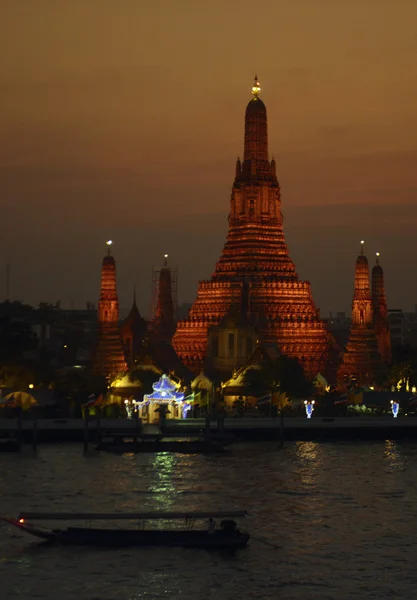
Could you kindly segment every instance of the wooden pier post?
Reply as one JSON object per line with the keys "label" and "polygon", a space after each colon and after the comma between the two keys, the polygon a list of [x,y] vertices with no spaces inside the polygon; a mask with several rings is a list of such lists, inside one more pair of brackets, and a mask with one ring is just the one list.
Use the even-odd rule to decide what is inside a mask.
{"label": "wooden pier post", "polygon": [[33,419],[32,440],[32,448],[35,453],[36,453],[37,449],[37,442],[38,422],[36,408],[33,408]]}
{"label": "wooden pier post", "polygon": [[139,412],[136,410],[135,412],[134,410],[135,427],[135,431],[133,439],[134,441],[135,446],[137,446],[138,442],[138,439],[140,428]]}
{"label": "wooden pier post", "polygon": [[280,419],[279,428],[279,432],[280,448],[282,448],[284,444],[284,421],[283,408],[282,410],[281,408],[279,417]]}
{"label": "wooden pier post", "polygon": [[85,406],[84,425],[84,448],[83,452],[85,456],[88,450],[89,436],[89,408]]}
{"label": "wooden pier post", "polygon": [[17,416],[16,433],[17,451],[21,452],[22,436],[22,409],[19,405],[16,409],[17,411]]}
{"label": "wooden pier post", "polygon": [[96,414],[97,418],[96,425],[97,423],[96,434],[96,442],[98,446],[101,442],[101,411],[100,407],[96,407]]}

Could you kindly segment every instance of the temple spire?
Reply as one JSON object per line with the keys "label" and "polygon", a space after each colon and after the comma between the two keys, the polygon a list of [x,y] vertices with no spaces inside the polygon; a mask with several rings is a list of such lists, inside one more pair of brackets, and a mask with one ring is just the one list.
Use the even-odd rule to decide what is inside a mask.
{"label": "temple spire", "polygon": [[355,268],[355,283],[352,307],[352,323],[360,325],[368,325],[372,323],[372,315],[371,294],[369,282],[369,267],[367,258],[363,253],[363,246],[364,242],[362,240],[361,245],[361,253],[357,258]]}
{"label": "temple spire", "polygon": [[168,266],[168,254],[164,254],[164,267],[159,271],[157,301],[156,309],[150,326],[154,339],[170,342],[175,330],[175,310],[173,296],[173,288],[172,283],[171,270]]}
{"label": "temple spire", "polygon": [[252,87],[252,98],[247,106],[245,116],[245,134],[244,151],[243,172],[251,175],[251,178],[270,172],[270,166],[268,160],[267,114],[265,105],[259,97],[261,89],[257,77],[255,77],[254,85]]}
{"label": "temple spire", "polygon": [[133,303],[129,314],[121,326],[121,335],[124,351],[129,367],[132,367],[135,362],[135,360],[139,358],[143,349],[144,341],[146,337],[147,325],[146,321],[141,316],[137,307],[136,298],[136,287],[134,284],[133,289]]}
{"label": "temple spire", "polygon": [[376,254],[376,263],[372,270],[372,301],[374,326],[378,343],[378,349],[385,363],[389,363],[391,359],[391,348],[390,331],[388,317],[388,312],[385,291],[383,269],[379,262],[379,251]]}
{"label": "temple spire", "polygon": [[240,177],[241,173],[241,164],[240,157],[238,157],[236,163],[236,171],[235,175],[236,179]]}
{"label": "temple spire", "polygon": [[111,256],[111,247],[113,243],[112,240],[108,240],[106,243],[107,247],[107,250],[108,256]]}
{"label": "temple spire", "polygon": [[[329,337],[324,324],[319,318],[312,296],[309,283],[300,281],[288,252],[283,230],[280,189],[276,174],[275,161],[268,162],[267,110],[261,98],[259,81],[256,75],[252,90],[252,96],[247,105],[245,114],[244,153],[242,166],[238,159],[230,198],[229,227],[224,248],[210,280],[200,282],[197,297],[185,320],[179,322],[173,340],[174,349],[189,368],[199,372],[203,367],[226,370],[242,366],[252,355],[252,333],[245,335],[256,324],[258,339],[276,344],[280,353],[297,358],[309,374],[315,377],[319,371],[323,372],[329,349]],[[248,318],[245,323],[238,322],[238,334],[233,328],[227,336],[223,319],[232,305],[239,305],[241,316]],[[225,344],[217,336],[220,331]]]}
{"label": "temple spire", "polygon": [[369,267],[367,258],[363,252],[364,241],[361,241],[361,252],[355,262],[355,280],[352,307],[352,322],[348,340],[337,377],[338,385],[342,389],[357,385],[375,385],[379,373],[382,367],[381,356],[378,349],[377,338],[374,328],[372,302],[369,280]]}
{"label": "temple spire", "polygon": [[255,75],[254,82],[252,88],[252,94],[257,98],[259,95],[261,91],[261,90],[257,75]]}
{"label": "temple spire", "polygon": [[108,249],[107,255],[103,257],[101,276],[101,284],[98,317],[99,321],[98,343],[97,343],[93,367],[93,372],[98,375],[102,375],[109,377],[126,370],[127,366],[125,360],[120,336],[119,323],[119,305],[116,282],[116,265],[114,257],[110,254],[111,243],[110,239],[106,244]]}

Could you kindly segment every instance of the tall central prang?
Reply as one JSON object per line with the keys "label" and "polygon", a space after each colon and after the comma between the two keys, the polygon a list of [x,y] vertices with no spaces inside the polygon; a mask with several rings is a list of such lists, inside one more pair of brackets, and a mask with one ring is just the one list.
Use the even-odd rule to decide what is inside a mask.
{"label": "tall central prang", "polygon": [[[243,163],[237,159],[235,180],[232,189],[229,219],[229,229],[225,245],[211,280],[199,282],[197,298],[190,311],[187,319],[179,322],[173,341],[174,347],[181,359],[193,370],[201,369],[207,353],[208,328],[218,325],[230,310],[238,308],[248,324],[255,327],[262,342],[274,342],[282,353],[298,359],[308,374],[314,375],[325,367],[330,342],[324,323],[320,321],[312,296],[309,282],[300,281],[290,258],[284,236],[279,183],[277,179],[275,160],[269,161],[268,148],[267,114],[265,106],[259,96],[261,90],[256,76],[251,99],[246,108]],[[230,352],[239,351],[230,344]]]}

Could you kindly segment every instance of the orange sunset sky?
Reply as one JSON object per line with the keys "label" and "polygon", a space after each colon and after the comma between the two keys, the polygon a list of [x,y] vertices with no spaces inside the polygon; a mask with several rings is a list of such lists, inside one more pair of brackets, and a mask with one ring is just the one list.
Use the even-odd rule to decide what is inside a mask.
{"label": "orange sunset sky", "polygon": [[161,266],[164,252],[179,270],[179,301],[192,302],[199,279],[209,278],[224,244],[236,156],[242,155],[244,114],[255,72],[259,76],[269,121],[269,151],[275,156],[281,188],[286,240],[300,277],[311,282],[315,300],[322,313],[350,309],[355,261],[363,238],[371,266],[376,252],[380,250],[390,308],[413,310],[417,299],[417,2],[413,0],[239,0],[213,0],[209,2],[154,0],[2,0],[0,7],[0,173],[1,232],[0,291],[4,299],[6,263],[11,264],[11,297],[33,304],[61,299],[63,306],[83,307],[87,300],[98,302],[101,260],[107,239],[114,239],[121,307],[128,310],[136,283],[139,308],[146,317],[149,313],[152,266]]}

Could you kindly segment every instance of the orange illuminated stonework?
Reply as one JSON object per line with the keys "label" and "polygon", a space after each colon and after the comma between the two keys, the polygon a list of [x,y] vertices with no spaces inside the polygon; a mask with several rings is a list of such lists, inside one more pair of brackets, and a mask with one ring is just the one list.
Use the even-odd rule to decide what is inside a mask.
{"label": "orange illuminated stonework", "polygon": [[391,348],[390,331],[388,319],[388,312],[384,284],[384,276],[382,267],[379,263],[379,253],[377,253],[376,263],[372,270],[372,300],[374,327],[377,339],[379,352],[382,358],[385,363],[390,363],[391,359]]}
{"label": "orange illuminated stonework", "polygon": [[245,116],[244,161],[237,160],[235,179],[232,189],[229,218],[229,230],[224,248],[211,279],[199,283],[197,298],[190,311],[187,319],[178,323],[173,342],[177,354],[188,367],[197,372],[202,368],[207,352],[208,329],[219,324],[232,305],[240,306],[247,322],[256,327],[260,340],[277,344],[281,352],[298,359],[308,374],[315,375],[325,368],[329,346],[329,337],[324,324],[319,318],[312,296],[309,282],[299,280],[285,242],[281,209],[280,187],[277,179],[275,160],[269,161],[268,148],[267,114],[265,105],[259,97],[260,88],[256,81],[253,91],[254,96],[247,106]]}
{"label": "orange illuminated stonework", "polygon": [[119,325],[119,305],[116,286],[116,267],[114,258],[110,254],[110,246],[108,255],[104,257],[102,265],[101,280],[101,289],[99,305],[99,322],[98,339],[93,364],[93,374],[109,377],[127,370],[127,366],[122,346]]}
{"label": "orange illuminated stonework", "polygon": [[362,250],[356,261],[355,272],[355,286],[352,307],[352,321],[349,338],[337,376],[338,385],[341,389],[355,385],[374,385],[383,367],[381,356],[379,352],[374,326],[371,292],[369,284],[369,270],[368,261],[363,252],[363,242]]}

